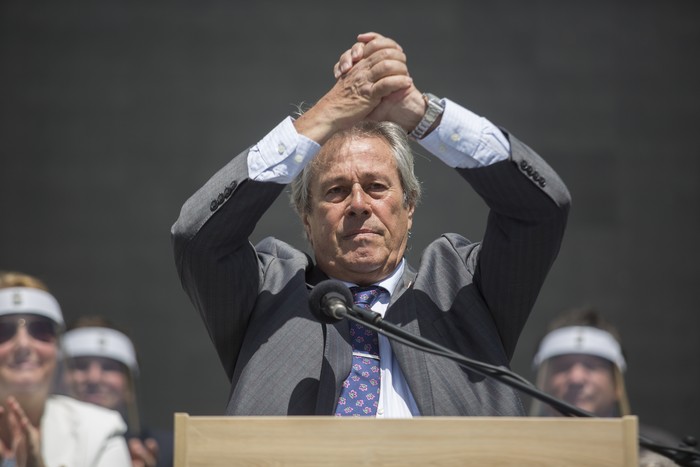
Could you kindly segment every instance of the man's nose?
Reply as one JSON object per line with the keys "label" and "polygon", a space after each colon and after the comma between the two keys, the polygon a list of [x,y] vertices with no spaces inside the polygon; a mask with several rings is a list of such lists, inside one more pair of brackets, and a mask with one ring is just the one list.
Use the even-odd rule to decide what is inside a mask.
{"label": "man's nose", "polygon": [[349,208],[351,213],[356,214],[368,214],[371,210],[371,206],[368,199],[368,195],[361,186],[361,185],[357,183],[352,186],[350,197],[350,203]]}

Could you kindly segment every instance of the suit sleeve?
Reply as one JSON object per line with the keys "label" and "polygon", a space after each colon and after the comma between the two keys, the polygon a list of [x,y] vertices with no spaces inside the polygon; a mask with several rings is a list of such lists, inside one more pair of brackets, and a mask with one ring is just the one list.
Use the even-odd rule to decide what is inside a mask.
{"label": "suit sleeve", "polygon": [[570,195],[565,185],[552,168],[531,149],[510,135],[511,151],[509,159],[485,167],[457,170],[484,200],[490,208],[486,231],[478,255],[474,280],[489,308],[500,334],[508,359],[512,357],[518,338],[533,307],[546,276],[559,251],[566,224],[570,202]]}
{"label": "suit sleeve", "polygon": [[262,272],[255,249],[248,240],[258,221],[282,191],[286,185],[269,182],[256,182],[248,178],[247,150],[233,159],[221,169],[183,205],[179,218],[173,226],[171,232],[177,270],[184,289],[203,319],[227,375],[231,378],[246,328],[258,293]]}

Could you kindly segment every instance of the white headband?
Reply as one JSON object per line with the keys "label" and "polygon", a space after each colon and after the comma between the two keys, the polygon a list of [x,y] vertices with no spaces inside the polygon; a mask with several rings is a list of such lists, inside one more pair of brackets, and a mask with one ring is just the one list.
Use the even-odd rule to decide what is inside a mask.
{"label": "white headband", "polygon": [[84,357],[106,357],[120,362],[124,364],[134,373],[138,373],[138,365],[136,360],[135,349],[130,339],[124,334],[114,329],[102,327],[84,327],[74,329],[66,332],[63,336],[62,341],[62,346],[67,358]]}
{"label": "white headband", "polygon": [[608,332],[597,328],[586,326],[572,326],[557,329],[547,334],[540,345],[538,353],[534,357],[533,365],[536,369],[543,362],[552,357],[570,354],[582,354],[598,356],[614,363],[623,372],[627,366],[618,341]]}
{"label": "white headband", "polygon": [[29,287],[13,287],[0,289],[0,316],[12,314],[31,314],[43,316],[48,318],[60,325],[64,324],[63,318],[60,307],[56,299],[49,293],[40,289]]}

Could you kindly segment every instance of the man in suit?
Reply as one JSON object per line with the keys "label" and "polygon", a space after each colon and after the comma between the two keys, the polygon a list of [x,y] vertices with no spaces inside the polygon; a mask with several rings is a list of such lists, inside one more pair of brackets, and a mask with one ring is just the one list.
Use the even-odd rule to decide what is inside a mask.
{"label": "man in suit", "polygon": [[[397,42],[375,33],[365,33],[340,58],[335,67],[336,83],[315,105],[297,119],[287,118],[255,145],[231,160],[186,202],[172,232],[177,267],[184,288],[201,315],[232,385],[226,413],[234,415],[336,414],[346,381],[354,366],[348,321],[325,325],[312,316],[308,303],[310,288],[331,277],[352,286],[380,285],[384,289],[371,309],[383,315],[385,320],[468,356],[495,365],[508,366],[520,334],[547,273],[556,256],[565,227],[569,201],[568,191],[554,171],[526,145],[454,102],[419,92],[409,75],[405,55]],[[469,372],[445,358],[426,354],[380,337],[377,368],[380,372],[379,403],[371,414],[380,417],[409,417],[419,415],[520,415],[525,412],[516,393],[508,387]],[[459,173],[485,201],[491,209],[483,243],[472,243],[457,234],[444,234],[427,247],[416,270],[403,258],[420,192],[406,135]],[[314,253],[314,258],[271,236],[254,246],[247,240],[257,222],[289,182],[292,186],[292,199]]]}

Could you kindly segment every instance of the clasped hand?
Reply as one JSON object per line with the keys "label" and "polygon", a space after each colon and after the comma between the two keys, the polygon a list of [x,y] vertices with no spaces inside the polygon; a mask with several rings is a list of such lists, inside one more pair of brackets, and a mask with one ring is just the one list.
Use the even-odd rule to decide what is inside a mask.
{"label": "clasped hand", "polygon": [[40,451],[40,432],[29,420],[24,411],[14,397],[8,397],[4,406],[0,406],[0,462],[9,459],[13,459],[18,467],[45,467]]}
{"label": "clasped hand", "polygon": [[425,111],[425,102],[409,74],[405,55],[400,45],[393,40],[376,33],[371,32],[358,35],[356,43],[349,49],[342,53],[333,70],[336,81],[333,87],[310,109],[294,123],[300,133],[322,144],[337,131],[350,127],[361,120],[392,121],[409,132],[417,125]]}

